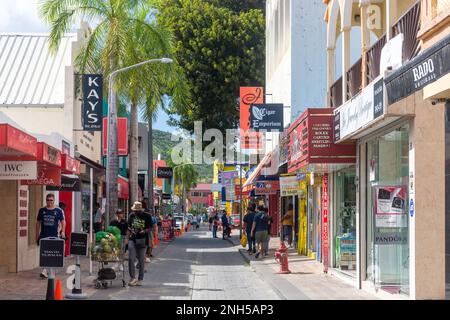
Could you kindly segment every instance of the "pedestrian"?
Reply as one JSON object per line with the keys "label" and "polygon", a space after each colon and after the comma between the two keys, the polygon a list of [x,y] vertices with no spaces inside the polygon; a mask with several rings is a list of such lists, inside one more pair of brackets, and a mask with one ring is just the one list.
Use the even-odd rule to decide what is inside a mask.
{"label": "pedestrian", "polygon": [[152,213],[150,214],[152,221],[152,228],[151,226],[150,231],[148,234],[148,245],[146,253],[146,262],[150,262],[150,257],[154,257],[152,253],[154,248],[154,238],[156,233],[157,235],[157,220],[154,213]]}
{"label": "pedestrian", "polygon": [[289,248],[292,244],[292,239],[293,219],[293,205],[291,202],[288,206],[288,210],[286,214],[284,215],[282,219],[283,233],[283,241],[285,241],[287,236]]}
{"label": "pedestrian", "polygon": [[217,213],[217,211],[212,219],[213,221],[213,238],[218,238],[217,236],[217,232],[219,225],[220,221],[219,223],[219,218]]}
{"label": "pedestrian", "polygon": [[201,215],[199,213],[196,218],[197,218],[197,222],[196,229],[199,229],[202,219]]}
{"label": "pedestrian", "polygon": [[99,203],[96,203],[94,207],[94,211],[95,211],[93,227],[94,227],[94,233],[96,233],[102,231],[103,215],[102,211],[100,207]]}
{"label": "pedestrian", "polygon": [[267,222],[267,227],[268,225],[267,232],[267,236],[265,244],[265,256],[267,256],[268,255],[269,245],[271,235],[271,231],[273,220],[273,218],[269,215],[269,211],[267,207],[265,207],[264,210],[266,214]]}
{"label": "pedestrian", "polygon": [[228,236],[229,238],[229,234],[228,232],[230,227],[228,219],[226,212],[225,211],[222,215],[221,219],[222,227],[222,232],[223,240],[225,240],[225,236]]}
{"label": "pedestrian", "polygon": [[251,255],[256,252],[255,240],[253,236],[252,238],[251,232],[254,219],[256,212],[255,214],[256,204],[254,203],[250,203],[247,208],[247,212],[244,217],[243,220],[243,226],[245,229],[247,237],[248,249],[248,254]]}
{"label": "pedestrian", "polygon": [[[110,226],[112,226],[117,227],[120,231],[122,237],[121,244],[122,252],[124,253],[127,249],[125,245],[125,240],[127,235],[128,227],[128,222],[126,221],[124,212],[122,209],[118,208],[116,211],[116,217],[112,222],[111,220]],[[121,264],[116,264],[121,272],[122,270],[123,272],[123,265]]]}
{"label": "pedestrian", "polygon": [[[150,215],[144,212],[141,202],[136,201],[131,208],[132,212],[128,221],[128,230],[126,243],[128,244],[129,256],[129,269],[130,279],[129,286],[142,286],[142,282],[144,277],[145,267],[145,254],[147,245],[146,242],[147,233],[150,231],[152,222]],[[135,278],[135,266],[136,258],[140,267],[138,279]]]}
{"label": "pedestrian", "polygon": [[258,252],[256,253],[255,258],[257,258],[261,255],[262,259],[264,256],[266,239],[267,237],[267,216],[264,209],[263,205],[258,206],[258,211],[254,218],[251,234],[253,238],[254,236]]}
{"label": "pedestrian", "polygon": [[213,222],[214,216],[211,216],[210,214],[209,218],[208,223],[209,221],[209,229],[211,232]]}
{"label": "pedestrian", "polygon": [[[55,206],[55,196],[52,194],[46,194],[46,206],[39,209],[37,218],[36,227],[36,240],[38,247],[40,239],[51,237],[58,237],[65,239],[65,229],[66,225],[63,213],[61,209]],[[45,268],[41,271],[40,276],[42,278],[48,278],[48,272]]]}

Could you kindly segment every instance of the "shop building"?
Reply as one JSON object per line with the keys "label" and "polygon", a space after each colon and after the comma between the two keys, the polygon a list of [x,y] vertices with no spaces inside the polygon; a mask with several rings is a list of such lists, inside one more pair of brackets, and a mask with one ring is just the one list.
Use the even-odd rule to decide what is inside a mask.
{"label": "shop building", "polygon": [[[93,163],[99,163],[101,133],[82,132],[82,106],[75,93],[78,80],[73,64],[76,55],[88,35],[87,26],[83,25],[77,33],[64,35],[57,51],[53,55],[48,48],[48,34],[0,34],[0,60],[2,66],[0,70],[0,123],[11,126],[36,139],[36,177],[29,179],[15,179],[15,186],[1,186],[2,191],[18,201],[15,206],[8,209],[7,214],[17,222],[17,235],[14,255],[9,259],[17,261],[7,268],[10,273],[35,268],[38,262],[37,247],[35,240],[35,225],[38,208],[45,206],[45,194],[54,193],[56,203],[64,202],[66,206],[65,213],[67,223],[66,232],[69,236],[72,231],[81,230],[82,210],[80,175],[85,171],[81,163],[84,157]],[[9,234],[12,228],[4,226],[3,234]],[[17,193],[15,196],[8,193],[12,192]]]}
{"label": "shop building", "polygon": [[[354,245],[356,270],[353,282],[356,287],[377,293],[389,299],[445,299],[445,265],[444,261],[445,225],[445,210],[441,195],[445,192],[445,146],[444,109],[424,100],[423,91],[420,84],[412,84],[413,90],[408,85],[407,79],[415,80],[412,68],[429,54],[421,45],[418,35],[420,28],[421,5],[419,1],[364,1],[356,2],[335,0],[328,3],[328,53],[329,105],[334,108],[334,141],[340,145],[356,141],[357,154],[355,175],[351,172],[344,172],[333,181],[335,199],[332,212],[336,235],[350,230],[355,233],[355,239],[344,238],[344,246],[340,238],[340,254],[331,246],[331,268],[341,269],[342,249],[349,245]],[[353,66],[349,66],[349,30],[356,26],[361,27],[361,59]],[[342,78],[331,84],[335,70],[333,45],[341,32],[344,38]],[[370,11],[380,13],[382,23],[371,25]],[[376,34],[379,39],[373,46],[368,46],[370,33]],[[348,215],[355,207],[356,219],[345,220]],[[356,223],[356,230],[351,226]]]}

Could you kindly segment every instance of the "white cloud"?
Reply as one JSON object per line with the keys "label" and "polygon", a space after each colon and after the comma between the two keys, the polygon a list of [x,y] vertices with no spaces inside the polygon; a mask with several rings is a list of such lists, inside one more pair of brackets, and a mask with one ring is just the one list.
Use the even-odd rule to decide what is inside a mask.
{"label": "white cloud", "polygon": [[49,28],[45,24],[38,16],[38,2],[41,0],[0,0],[0,32],[24,32],[37,33],[48,32]]}

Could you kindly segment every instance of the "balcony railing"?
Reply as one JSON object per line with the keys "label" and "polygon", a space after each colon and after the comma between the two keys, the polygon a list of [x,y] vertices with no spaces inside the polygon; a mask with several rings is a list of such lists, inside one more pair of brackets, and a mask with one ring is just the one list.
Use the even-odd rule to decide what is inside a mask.
{"label": "balcony railing", "polygon": [[362,58],[360,58],[347,72],[347,100],[351,99],[353,97],[361,91],[362,87]]}
{"label": "balcony railing", "polygon": [[402,61],[405,62],[410,60],[415,57],[419,53],[420,49],[420,40],[418,39],[418,35],[420,28],[420,15],[421,9],[420,2],[417,2],[409,11],[404,14],[392,28],[393,36],[403,33],[404,34],[403,51],[403,56]]}
{"label": "balcony railing", "polygon": [[342,87],[343,80],[341,76],[331,87],[330,90],[330,107],[335,108],[341,106],[343,102],[342,95],[343,85]]}
{"label": "balcony railing", "polygon": [[372,82],[376,78],[380,75],[380,70],[381,54],[382,50],[386,43],[386,35],[383,35],[366,53],[366,73],[365,75],[367,84]]}

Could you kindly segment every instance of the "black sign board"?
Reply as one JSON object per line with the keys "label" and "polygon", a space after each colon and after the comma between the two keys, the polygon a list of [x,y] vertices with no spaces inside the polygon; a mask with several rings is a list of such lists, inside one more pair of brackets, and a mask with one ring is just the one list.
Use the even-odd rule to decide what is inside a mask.
{"label": "black sign board", "polygon": [[71,255],[86,256],[88,255],[88,234],[86,233],[71,233],[70,252]]}
{"label": "black sign board", "polygon": [[61,185],[59,186],[54,186],[48,185],[46,186],[46,190],[51,191],[61,191],[76,192],[80,192],[81,190],[81,185],[80,178],[78,177],[72,177],[64,175],[62,175],[61,178]]}
{"label": "black sign board", "polygon": [[171,198],[171,194],[165,193],[162,194],[162,199],[165,200],[170,200]]}
{"label": "black sign board", "polygon": [[103,111],[103,75],[88,74],[82,75],[83,104],[83,129],[86,131],[102,131]]}
{"label": "black sign board", "polygon": [[336,142],[340,140],[340,112],[338,112],[334,114],[334,142]]}
{"label": "black sign board", "polygon": [[42,238],[39,243],[40,249],[40,253],[39,266],[42,267],[55,268],[59,268],[63,267],[64,261],[64,248],[65,242],[63,239],[55,238]]}
{"label": "black sign board", "polygon": [[284,128],[283,115],[284,109],[283,104],[252,104],[250,108],[250,128],[256,131],[264,131],[262,130],[271,131],[278,131],[282,132]]}
{"label": "black sign board", "polygon": [[173,176],[173,169],[170,167],[158,167],[157,170],[157,178],[162,178],[171,179]]}
{"label": "black sign board", "polygon": [[392,104],[408,96],[421,89],[427,85],[436,81],[450,72],[450,36],[449,36],[437,44],[424,51],[418,56],[393,73],[393,74],[386,77],[386,86],[389,104]]}
{"label": "black sign board", "polygon": [[374,100],[373,104],[374,108],[374,119],[378,118],[384,114],[384,81],[385,80],[381,79],[379,81],[374,84]]}

